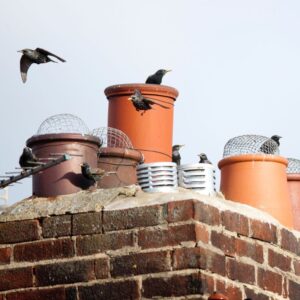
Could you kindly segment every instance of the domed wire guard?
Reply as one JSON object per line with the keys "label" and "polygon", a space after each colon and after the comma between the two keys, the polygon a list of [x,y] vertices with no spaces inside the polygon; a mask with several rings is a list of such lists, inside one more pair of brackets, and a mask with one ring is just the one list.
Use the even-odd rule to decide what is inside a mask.
{"label": "domed wire guard", "polygon": [[287,158],[288,160],[288,164],[287,168],[286,173],[291,174],[300,174],[300,161],[299,159],[291,158]]}
{"label": "domed wire guard", "polygon": [[131,142],[128,136],[123,132],[122,131],[115,128],[109,127],[98,127],[100,128],[96,128],[91,131],[91,135],[97,136],[102,142],[102,147],[107,147],[122,148],[133,149],[132,143]]}
{"label": "domed wire guard", "polygon": [[228,140],[224,147],[223,158],[227,157],[244,154],[252,154],[261,153],[266,154],[279,155],[279,148],[276,142],[268,137],[257,135],[241,135]]}
{"label": "domed wire guard", "polygon": [[36,135],[52,134],[65,133],[78,133],[83,135],[85,134],[89,134],[89,129],[85,123],[78,117],[74,115],[70,114],[58,114],[50,117],[49,117],[43,121],[39,127],[37,132]]}

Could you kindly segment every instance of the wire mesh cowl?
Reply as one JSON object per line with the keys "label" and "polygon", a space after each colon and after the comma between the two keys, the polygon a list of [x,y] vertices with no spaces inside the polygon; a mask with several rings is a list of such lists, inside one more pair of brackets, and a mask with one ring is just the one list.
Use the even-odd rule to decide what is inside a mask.
{"label": "wire mesh cowl", "polygon": [[257,135],[242,135],[230,139],[224,146],[223,158],[237,155],[248,154],[258,154],[275,155],[279,155],[279,146],[275,141],[268,137]]}

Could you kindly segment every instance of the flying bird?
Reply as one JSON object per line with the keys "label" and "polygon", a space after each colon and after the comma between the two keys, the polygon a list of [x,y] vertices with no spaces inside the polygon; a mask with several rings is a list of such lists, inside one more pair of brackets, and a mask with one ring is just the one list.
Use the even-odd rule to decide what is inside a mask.
{"label": "flying bird", "polygon": [[204,153],[200,153],[202,154],[198,154],[200,161],[199,159],[199,163],[213,164],[208,160],[208,159],[206,154]]}
{"label": "flying bird", "polygon": [[154,104],[166,109],[168,109],[170,108],[159,103],[154,100],[144,97],[140,91],[141,90],[135,89],[134,94],[130,97],[127,99],[133,102],[132,103],[137,111],[143,110],[144,111],[152,109],[152,105],[154,105]]}
{"label": "flying bird", "polygon": [[20,167],[26,170],[27,169],[33,168],[40,165],[43,165],[44,163],[38,161],[38,159],[32,151],[32,149],[28,147],[24,147],[22,154],[19,159],[19,163]]}
{"label": "flying bird", "polygon": [[280,141],[281,136],[276,135],[272,135],[270,139],[266,140],[261,146],[258,151],[266,154],[276,154],[280,145],[279,139]]}
{"label": "flying bird", "polygon": [[81,166],[81,170],[82,174],[85,178],[94,182],[94,184],[98,181],[104,176],[106,175],[106,174],[105,170],[98,168],[91,168],[89,164],[87,163],[83,163]]}
{"label": "flying bird", "polygon": [[23,83],[25,83],[27,79],[27,73],[32,63],[34,63],[38,64],[52,62],[57,63],[48,56],[52,56],[56,58],[62,62],[66,62],[65,60],[58,56],[48,51],[41,48],[36,48],[35,50],[29,49],[28,50],[27,48],[19,51],[17,51],[22,53],[23,54],[21,57],[20,63],[20,67],[21,75]]}
{"label": "flying bird", "polygon": [[168,72],[172,71],[170,70],[161,69],[159,70],[155,73],[152,75],[150,75],[147,79],[145,83],[148,84],[156,84],[160,85],[162,81],[163,76]]}
{"label": "flying bird", "polygon": [[176,163],[179,166],[181,162],[181,156],[179,152],[179,150],[185,145],[173,145],[172,150],[172,162]]}

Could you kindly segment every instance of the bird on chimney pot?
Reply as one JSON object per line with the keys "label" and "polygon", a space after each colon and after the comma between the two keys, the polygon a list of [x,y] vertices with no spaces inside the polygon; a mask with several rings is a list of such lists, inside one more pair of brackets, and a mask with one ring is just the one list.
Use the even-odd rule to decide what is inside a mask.
{"label": "bird on chimney pot", "polygon": [[172,70],[159,69],[161,70],[159,70],[155,73],[149,76],[146,81],[145,83],[148,84],[156,84],[160,85],[162,81],[163,76],[167,73],[171,71]]}
{"label": "bird on chimney pot", "polygon": [[179,150],[185,145],[181,145],[175,144],[177,145],[173,145],[172,150],[172,162],[176,163],[178,167],[181,163],[181,156]]}
{"label": "bird on chimney pot", "polygon": [[266,140],[261,146],[258,151],[266,154],[276,154],[280,145],[279,139],[282,138],[282,137],[278,135],[272,135],[270,139]]}

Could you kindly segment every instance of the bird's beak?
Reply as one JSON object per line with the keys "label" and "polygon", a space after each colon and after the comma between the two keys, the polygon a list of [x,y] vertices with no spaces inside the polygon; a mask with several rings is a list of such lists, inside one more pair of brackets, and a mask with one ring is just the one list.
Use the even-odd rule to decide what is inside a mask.
{"label": "bird's beak", "polygon": [[132,99],[132,97],[128,97],[130,98],[126,99],[131,101]]}
{"label": "bird's beak", "polygon": [[180,148],[184,147],[186,145],[179,145]]}
{"label": "bird's beak", "polygon": [[18,50],[17,52],[23,53],[23,50]]}
{"label": "bird's beak", "polygon": [[169,69],[171,70],[166,70],[166,72],[171,72],[173,70]]}

